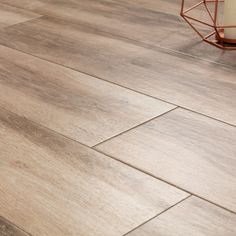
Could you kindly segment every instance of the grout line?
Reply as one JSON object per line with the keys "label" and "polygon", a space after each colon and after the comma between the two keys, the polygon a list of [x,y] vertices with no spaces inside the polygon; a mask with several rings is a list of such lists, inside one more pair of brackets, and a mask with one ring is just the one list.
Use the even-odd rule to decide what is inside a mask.
{"label": "grout line", "polygon": [[166,103],[175,106],[179,106],[177,105],[172,103],[158,98],[151,95],[149,95],[131,88],[127,87],[109,80],[105,79],[90,73],[79,70],[73,68],[56,62],[46,59],[43,58],[33,54],[25,52],[21,50],[2,44],[0,44],[0,46],[2,46],[10,49],[13,50],[20,52],[20,53],[28,55],[46,62],[52,64],[54,64],[61,67],[86,75],[90,77],[92,77],[99,80],[109,83],[127,90],[129,90],[136,93],[147,96]]}
{"label": "grout line", "polygon": [[[202,61],[228,68],[235,70],[235,66],[210,60],[211,59],[203,58],[186,53],[179,51],[166,47],[162,46],[159,44],[151,44],[133,39],[118,35],[115,35],[109,32],[104,31],[100,31],[112,36],[112,37],[116,39],[118,38],[123,39],[127,42],[131,44],[132,43],[134,43],[134,45],[157,52],[161,51],[158,49],[161,49],[165,51],[169,51],[174,53],[177,55],[175,56],[182,55],[186,57],[189,57],[201,62]],[[201,43],[203,43],[202,40]],[[92,28],[91,26],[90,28]],[[96,29],[95,27],[94,29]],[[89,28],[89,25],[88,26]]]}
{"label": "grout line", "polygon": [[20,227],[18,226],[14,223],[10,221],[4,217],[0,215],[0,220],[2,220],[4,225],[4,223],[11,225],[9,226],[13,226],[17,229],[21,231],[27,235],[30,236],[31,236],[33,235],[29,233]]}
{"label": "grout line", "polygon": [[154,175],[153,174],[134,166],[108,154],[102,151],[91,147],[79,141],[75,140],[70,137],[56,131],[50,128],[36,122],[27,118],[17,114],[1,106],[0,105],[0,109],[7,111],[9,113],[25,119],[27,120],[27,122],[34,124],[34,125],[50,131],[51,132],[55,134],[63,137],[67,139],[77,143],[89,149],[106,156],[106,157],[110,158],[127,166],[151,177],[163,182],[184,192],[197,197],[216,206],[221,208],[231,213],[236,214],[236,212],[211,201],[191,192],[180,187],[172,183]]}
{"label": "grout line", "polygon": [[0,4],[10,8],[17,9],[15,10],[19,9],[20,11],[27,12],[31,14],[33,14],[38,15],[32,18],[28,18],[30,19],[21,22],[17,22],[17,23],[6,26],[1,28],[0,30],[5,29],[12,27],[17,26],[21,24],[27,23],[32,21],[37,20],[45,16],[45,15],[40,14],[31,10],[26,9],[21,7],[12,6],[12,5],[5,3],[1,3],[0,1]]}
{"label": "grout line", "polygon": [[193,113],[196,113],[197,114],[205,117],[216,121],[222,123],[226,125],[231,126],[235,128],[236,128],[236,123],[235,125],[219,119],[217,118],[212,117],[197,111],[191,109],[185,108],[187,107],[178,106],[179,108],[189,111]]}
{"label": "grout line", "polygon": [[[78,23],[81,26],[85,26],[102,33],[108,34],[109,35],[116,39],[123,39],[128,42],[130,43],[133,42],[136,46],[140,46],[145,48],[148,49],[156,51],[158,50],[158,48],[173,52],[177,54],[183,55],[189,57],[196,59],[200,61],[203,61],[218,65],[224,66],[232,69],[236,69],[235,68],[233,65],[229,65],[227,64],[214,61],[204,58],[192,55],[193,54],[186,53],[176,50],[166,47],[161,46],[160,44],[158,45],[151,44],[140,41],[130,38],[121,35],[117,35],[108,31],[101,30],[88,23],[80,21]],[[41,15],[42,16],[38,18],[44,17],[48,17],[60,20],[66,22],[67,22],[73,25],[74,25],[78,24],[74,22],[72,22],[68,19],[61,17],[57,17],[49,14],[45,15],[42,15],[33,10],[29,10],[33,13]],[[6,3],[2,3],[5,5],[23,10],[27,10],[27,9],[20,7],[16,7]],[[181,16],[169,13],[167,14],[172,15],[173,15],[177,17],[179,16],[180,17]],[[162,13],[164,12],[159,12]]]}
{"label": "grout line", "polygon": [[234,211],[218,204],[201,196],[185,189],[175,184],[153,174],[145,170],[128,163],[119,159],[104,152],[98,149],[91,148],[94,150],[98,151],[98,152],[111,158],[126,165],[143,173],[152,177],[169,185],[187,193],[191,195],[199,198],[220,208],[225,210],[233,214],[236,214],[236,211]]}
{"label": "grout line", "polygon": [[[19,52],[24,54],[29,55],[35,58],[37,58],[43,61],[63,67],[82,74],[86,75],[105,82],[112,84],[124,89],[129,90],[136,93],[146,96],[171,105],[184,109],[203,116],[217,121],[233,127],[236,127],[236,125],[235,125],[219,119],[206,115],[205,114],[188,108],[174,103],[168,101],[157,97],[153,95],[150,95],[145,93],[117,83],[95,75],[83,71],[77,70],[68,66],[42,58],[36,55],[31,54],[18,49],[14,48],[1,44],[0,45],[1,46],[2,46]],[[34,19],[32,20],[36,20],[38,19]]]}
{"label": "grout line", "polygon": [[[202,61],[228,68],[235,70],[235,66],[215,61],[213,61],[209,59],[200,57],[190,54],[182,52],[177,50],[162,46],[159,44],[155,44],[147,43],[143,41],[139,41],[135,39],[112,33],[113,32],[106,31],[99,29],[88,23],[84,22],[79,22],[81,23],[77,23],[82,27],[86,27],[85,26],[91,29],[101,33],[100,35],[104,37],[110,36],[112,39],[125,41],[127,43],[150,50],[157,52],[160,52],[160,48],[161,49],[165,51],[169,51],[176,54],[176,56],[183,55],[183,56],[193,58],[196,62],[196,60],[201,62]],[[69,20],[61,18],[48,15],[46,17],[54,18],[69,23],[67,24],[77,25],[73,22],[70,22]],[[199,42],[202,43],[202,41]],[[219,47],[218,50],[220,50]]]}
{"label": "grout line", "polygon": [[93,146],[91,146],[91,148],[95,148],[100,145],[119,136],[124,134],[130,131],[148,123],[156,119],[169,113],[170,112],[174,111],[175,110],[179,108],[177,106],[169,110],[154,117],[141,123],[126,130],[120,133],[106,139],[98,143]]}
{"label": "grout line", "polygon": [[45,16],[43,15],[38,15],[40,16],[36,17],[20,22],[18,22],[14,24],[3,27],[0,29],[0,30],[4,29],[3,30],[8,28],[20,25],[26,23],[31,22],[35,20],[37,20]]}
{"label": "grout line", "polygon": [[161,215],[168,211],[169,210],[180,204],[189,198],[193,196],[192,195],[188,195],[188,196],[179,201],[173,205],[164,210],[153,217],[149,219],[133,229],[121,236],[126,236],[128,235],[132,232],[136,230],[144,225],[149,222]]}

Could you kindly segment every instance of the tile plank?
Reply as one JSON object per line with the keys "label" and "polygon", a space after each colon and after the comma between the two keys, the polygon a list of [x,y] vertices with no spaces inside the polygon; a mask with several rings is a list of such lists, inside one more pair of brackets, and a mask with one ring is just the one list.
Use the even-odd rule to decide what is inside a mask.
{"label": "tile plank", "polygon": [[67,235],[106,236],[119,236],[137,226],[146,220],[188,196],[188,194],[112,159],[44,128],[38,126],[25,119],[4,110],[0,110],[0,195],[0,211],[2,215],[28,232],[35,236],[63,236]]}
{"label": "tile plank", "polygon": [[78,70],[100,77],[104,79],[158,98],[201,113],[232,124],[236,125],[236,96],[235,69],[229,68],[204,61],[197,60],[192,58],[162,49],[155,51],[138,46],[107,34],[78,24],[71,24],[61,20],[48,17],[43,18],[2,30],[0,34],[0,43],[5,45]]}
{"label": "tile plank", "polygon": [[[122,11],[117,11],[122,9],[125,13],[133,8],[138,9],[144,9],[156,11],[165,12],[172,14],[178,14],[180,10],[180,5],[179,0],[137,0],[134,2],[130,2],[126,0],[118,0],[120,1],[112,0],[82,0],[78,1],[70,0],[59,0],[56,5],[54,0],[11,0],[10,2],[7,0],[0,0],[1,3],[7,4],[15,7],[22,8],[36,12],[40,12],[42,14],[70,20],[72,21],[81,20],[83,19],[80,15],[76,14],[76,9],[81,13],[87,14],[89,19],[84,19],[86,21],[90,21],[92,17],[99,19],[99,12],[100,14],[100,19],[102,19],[101,13],[107,13],[102,17],[112,18],[112,14],[108,12],[112,12],[114,18],[118,16],[113,14],[116,13],[122,14]],[[189,6],[195,1],[193,0],[188,0],[186,4]],[[67,11],[62,11],[63,9]]]}
{"label": "tile plank", "polygon": [[2,46],[0,46],[0,106],[26,117],[47,127],[85,144],[92,146],[100,142],[128,129],[165,112],[175,107],[168,104],[122,88],[86,75],[33,57]]}
{"label": "tile plank", "polygon": [[[71,22],[85,24],[100,30],[141,42],[155,46],[162,46],[198,57],[229,65],[236,67],[236,55],[234,51],[223,51],[203,43],[199,37],[183,20],[179,15],[180,9],[180,0],[139,0],[135,1],[125,0],[120,1],[110,0],[82,0],[78,1],[70,0],[61,0],[55,5],[55,0],[13,0],[9,2],[8,0],[0,0],[2,2],[34,11],[40,14],[51,16],[67,20]],[[192,16],[197,16],[201,19],[206,18],[209,23],[209,18],[204,10],[200,7]],[[213,29],[203,27],[198,25],[197,27],[206,35],[210,33]],[[196,0],[188,0],[186,6],[190,6],[198,1]],[[210,8],[211,3],[208,3]]]}
{"label": "tile plank", "polygon": [[163,116],[133,130],[104,143],[96,148],[101,151],[117,158],[155,176],[165,180],[175,185],[220,205],[232,211],[236,212],[236,150],[235,146],[236,142],[236,127],[231,126],[191,112],[181,109],[177,109]]}
{"label": "tile plank", "polygon": [[12,26],[12,25],[24,22],[32,19],[41,17],[41,15],[34,13],[33,12],[17,8],[3,4],[0,3],[0,28]]}
{"label": "tile plank", "polygon": [[20,229],[15,226],[11,223],[4,219],[5,218],[0,217],[0,235],[3,236],[31,236]]}
{"label": "tile plank", "polygon": [[191,197],[168,211],[129,234],[126,236],[190,236],[188,235],[195,236],[235,236],[236,234],[236,215],[228,212],[222,209],[197,198]]}

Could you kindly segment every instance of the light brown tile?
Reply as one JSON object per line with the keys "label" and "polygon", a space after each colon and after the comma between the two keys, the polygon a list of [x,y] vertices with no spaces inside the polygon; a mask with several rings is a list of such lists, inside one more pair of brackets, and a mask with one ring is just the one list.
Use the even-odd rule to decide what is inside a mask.
{"label": "light brown tile", "polygon": [[0,47],[0,106],[12,111],[23,116],[83,143],[92,146],[100,142],[141,123],[175,107],[168,104],[122,88],[103,81],[45,61],[38,59],[26,54],[1,46]]}
{"label": "light brown tile", "polygon": [[140,169],[162,179],[222,206],[236,212],[236,150],[235,146],[236,142],[236,128],[200,115],[182,109],[178,109],[133,130],[104,143],[97,147],[99,150]]}
{"label": "light brown tile", "polygon": [[209,203],[194,197],[191,197],[168,211],[129,234],[126,236],[190,236],[188,235],[195,236],[236,236],[236,215],[226,211]]}
{"label": "light brown tile", "polygon": [[26,233],[11,223],[9,222],[5,219],[1,217],[0,218],[0,235],[3,236],[28,236],[30,235]]}
{"label": "light brown tile", "polygon": [[[113,0],[104,0],[100,1],[94,0],[82,0],[78,1],[70,0],[62,0],[56,4],[54,0],[20,0],[0,0],[2,2],[34,11],[40,14],[61,18],[67,20],[76,24],[80,23],[85,24],[98,30],[105,31],[110,33],[155,46],[165,47],[195,56],[213,61],[230,65],[236,67],[236,55],[234,51],[223,51],[202,42],[200,38],[187,24],[179,15],[180,12],[181,0],[138,0],[134,1],[126,0],[119,1]],[[195,11],[190,13],[197,17],[210,23],[208,15],[201,6]],[[206,35],[212,32],[212,28],[207,28],[200,26],[196,26]],[[200,1],[194,0],[188,0],[186,3],[187,7],[192,5]],[[213,3],[208,3],[210,9]]]}
{"label": "light brown tile", "polygon": [[16,24],[20,23],[36,18],[40,17],[41,15],[34,13],[33,12],[17,8],[3,4],[0,3],[0,28],[7,27]]}
{"label": "light brown tile", "polygon": [[67,235],[106,236],[120,236],[162,211],[186,197],[186,193],[112,159],[97,152],[38,126],[5,110],[0,110],[0,195],[0,211],[2,215],[23,229],[35,236],[63,236]]}
{"label": "light brown tile", "polygon": [[45,59],[100,77],[104,79],[121,85],[187,108],[221,120],[236,125],[236,96],[235,69],[224,67],[211,63],[193,59],[192,58],[162,49],[155,51],[144,48],[100,32],[78,24],[74,25],[60,20],[46,17],[2,30],[0,34],[0,43],[38,56]]}
{"label": "light brown tile", "polygon": [[[1,3],[7,4],[15,7],[22,8],[36,12],[39,12],[44,15],[48,15],[65,19],[74,20],[78,20],[78,21],[83,19],[78,13],[78,11],[83,14],[87,14],[87,18],[84,19],[86,22],[92,20],[92,18],[100,19],[103,17],[112,18],[112,17],[116,18],[118,14],[122,14],[122,9],[125,14],[128,10],[129,11],[140,9],[155,10],[172,14],[178,14],[180,11],[180,4],[179,0],[136,0],[135,2],[131,1],[123,0],[115,1],[117,0],[82,0],[78,1],[70,0],[60,0],[55,4],[55,0],[10,0],[12,1],[4,0],[0,0]],[[189,6],[195,1],[193,0],[186,1],[186,5]],[[102,15],[100,14],[100,18],[99,17],[99,13],[105,13]]]}

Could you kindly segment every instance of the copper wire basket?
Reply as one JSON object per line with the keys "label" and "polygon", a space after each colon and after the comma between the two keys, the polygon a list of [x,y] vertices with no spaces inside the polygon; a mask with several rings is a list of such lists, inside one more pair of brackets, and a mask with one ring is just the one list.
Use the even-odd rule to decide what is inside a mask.
{"label": "copper wire basket", "polygon": [[[224,22],[219,18],[222,18],[222,12],[221,12],[224,7],[224,0],[203,0],[189,7],[186,7],[186,0],[182,0],[181,10],[180,14],[184,19],[190,26],[202,39],[204,41],[219,48],[224,49],[236,50],[236,39],[230,39],[226,38],[224,33],[226,28],[235,28],[236,30],[236,25],[224,25],[220,22]],[[199,10],[199,8],[204,9],[207,20],[203,18],[202,20],[200,16],[194,16],[195,11]],[[206,34],[202,33],[199,29],[199,25],[204,27],[208,29]]]}

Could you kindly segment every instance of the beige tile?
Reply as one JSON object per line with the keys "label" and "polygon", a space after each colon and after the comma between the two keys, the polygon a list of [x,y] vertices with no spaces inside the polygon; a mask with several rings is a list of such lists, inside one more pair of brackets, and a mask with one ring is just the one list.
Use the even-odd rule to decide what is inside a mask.
{"label": "beige tile", "polygon": [[175,107],[168,104],[122,88],[78,72],[50,63],[2,46],[0,46],[0,106],[12,111],[18,114],[85,144],[92,146],[100,142],[169,110]]}
{"label": "beige tile", "polygon": [[3,236],[29,236],[29,235],[11,223],[9,222],[5,219],[1,217],[0,218],[0,235]]}
{"label": "beige tile", "polygon": [[192,197],[167,211],[156,218],[145,224],[136,230],[126,236],[190,236],[188,235],[195,236],[236,236],[236,229],[235,227],[236,219],[236,215],[226,211],[209,203],[194,197]]}
{"label": "beige tile", "polygon": [[0,3],[0,28],[11,26],[16,24],[20,23],[40,17],[41,15],[34,13],[30,11],[17,8],[3,4]]}
{"label": "beige tile", "polygon": [[5,45],[78,70],[100,77],[104,79],[141,92],[181,106],[204,114],[229,123],[236,125],[236,96],[235,69],[224,67],[211,63],[193,59],[170,51],[161,49],[158,51],[149,50],[117,38],[115,38],[108,34],[101,34],[100,32],[78,24],[71,24],[67,22],[48,17],[44,17],[21,25],[2,30],[0,34],[0,43]]}
{"label": "beige tile", "polygon": [[[200,38],[187,24],[179,15],[180,12],[181,0],[137,0],[133,1],[127,0],[104,0],[100,1],[94,0],[82,0],[78,1],[70,0],[60,0],[56,5],[54,0],[10,0],[0,0],[2,2],[34,11],[40,14],[51,16],[63,19],[76,24],[81,23],[89,26],[101,31],[104,31],[130,39],[151,45],[154,47],[159,46],[189,54],[193,56],[229,65],[236,67],[236,55],[235,51],[223,51],[202,42]],[[199,7],[191,12],[191,16],[197,17],[198,19],[205,20],[209,23],[212,22],[203,7]],[[212,28],[196,25],[199,30],[206,35],[212,32]],[[186,8],[200,1],[196,0],[186,0]],[[212,8],[213,3],[208,3],[208,7]]]}
{"label": "beige tile", "polygon": [[4,110],[0,110],[0,207],[0,211],[2,215],[34,236],[63,236],[67,235],[106,236],[120,236],[184,198],[187,194],[154,178],[153,178],[97,152],[38,126],[26,120]]}
{"label": "beige tile", "polygon": [[167,114],[133,130],[104,143],[97,147],[101,151],[153,175],[211,201],[231,210],[236,212],[236,150],[235,146],[236,140],[236,128],[200,115],[181,109],[177,109]]}

